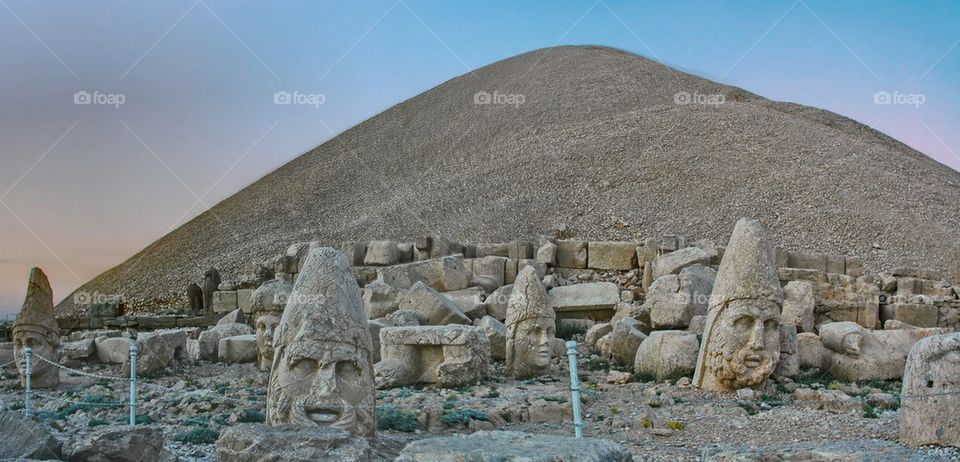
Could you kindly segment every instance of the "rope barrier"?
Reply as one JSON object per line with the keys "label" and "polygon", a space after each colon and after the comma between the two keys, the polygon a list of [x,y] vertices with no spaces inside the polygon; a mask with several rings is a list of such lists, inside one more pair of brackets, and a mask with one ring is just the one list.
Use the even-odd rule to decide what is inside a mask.
{"label": "rope barrier", "polygon": [[3,364],[0,364],[0,368],[5,368],[5,367],[16,363],[16,360],[13,360]]}
{"label": "rope barrier", "polygon": [[129,381],[129,378],[125,377],[106,376],[87,372],[74,369],[52,361],[39,355],[34,352],[33,356],[45,362],[62,370],[93,378],[106,380],[123,381]]}

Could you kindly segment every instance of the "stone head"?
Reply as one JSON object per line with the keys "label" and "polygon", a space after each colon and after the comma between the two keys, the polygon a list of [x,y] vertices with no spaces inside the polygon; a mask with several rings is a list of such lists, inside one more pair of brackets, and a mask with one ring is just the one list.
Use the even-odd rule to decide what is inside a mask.
{"label": "stone head", "polygon": [[508,304],[506,320],[507,336],[507,365],[512,374],[519,377],[537,375],[545,372],[551,361],[552,350],[550,344],[555,335],[555,313],[548,303],[546,292],[533,267],[525,267],[517,276]]}
{"label": "stone head", "polygon": [[59,383],[59,369],[39,359],[38,355],[50,361],[57,361],[59,342],[59,329],[53,311],[52,290],[45,274],[38,267],[31,270],[25,301],[13,325],[12,334],[15,358],[22,382],[25,382],[26,366],[26,348],[30,348],[32,355],[30,374],[32,385],[38,387],[50,387]]}
{"label": "stone head", "polygon": [[364,309],[356,281],[349,271],[345,256],[332,249],[312,246],[274,333],[273,354],[267,404],[267,425],[290,423],[343,430],[358,435],[371,436],[375,433],[374,382],[371,354],[372,344]]}
{"label": "stone head", "polygon": [[712,340],[714,348],[710,354],[708,367],[716,378],[725,388],[734,389],[757,386],[763,383],[774,370],[778,362],[780,350],[780,308],[774,301],[763,299],[740,299],[729,302],[717,320],[716,334]]}

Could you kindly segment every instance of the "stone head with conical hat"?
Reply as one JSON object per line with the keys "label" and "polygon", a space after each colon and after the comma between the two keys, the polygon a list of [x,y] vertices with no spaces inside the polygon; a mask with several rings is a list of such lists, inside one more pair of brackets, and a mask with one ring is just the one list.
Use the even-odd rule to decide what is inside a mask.
{"label": "stone head with conical hat", "polygon": [[266,371],[270,370],[273,358],[273,339],[275,330],[280,320],[293,286],[293,281],[291,273],[276,273],[276,277],[259,286],[251,295],[251,308],[257,341],[258,355],[258,363],[261,370]]}
{"label": "stone head with conical hat", "polygon": [[29,347],[32,353],[30,371],[31,387],[52,387],[59,384],[59,370],[54,366],[38,358],[39,356],[56,362],[59,344],[59,328],[54,315],[52,290],[45,274],[41,269],[36,267],[31,269],[25,301],[14,323],[12,331],[15,357],[20,375],[22,384],[26,382],[26,356],[23,351]]}
{"label": "stone head with conical hat", "polygon": [[550,363],[552,351],[550,344],[555,334],[555,314],[549,303],[545,288],[532,266],[526,266],[518,274],[508,302],[505,325],[507,329],[506,352],[506,364],[509,373],[516,377],[529,377],[545,373]]}
{"label": "stone head with conical hat", "polygon": [[710,301],[705,328],[694,377],[694,385],[706,390],[729,392],[748,387],[753,388],[761,386],[775,369],[779,360],[779,326],[783,297],[772,249],[768,241],[766,231],[758,221],[744,218],[737,222],[719,268]]}
{"label": "stone head with conical hat", "polygon": [[267,424],[273,426],[288,423],[344,430],[357,435],[372,436],[375,432],[374,388],[373,367],[371,360],[372,343],[358,285],[351,273],[345,256],[334,249],[313,245],[310,249],[291,292],[274,336],[274,353],[267,398]]}

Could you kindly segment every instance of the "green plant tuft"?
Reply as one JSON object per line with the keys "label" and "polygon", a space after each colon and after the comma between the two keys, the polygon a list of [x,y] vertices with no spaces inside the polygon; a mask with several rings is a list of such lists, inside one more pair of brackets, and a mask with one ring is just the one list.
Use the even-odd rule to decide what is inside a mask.
{"label": "green plant tuft", "polygon": [[457,410],[450,412],[445,412],[441,419],[442,422],[449,425],[458,423],[463,424],[467,424],[471,420],[489,421],[489,416],[482,411],[471,409],[463,409],[461,410]]}
{"label": "green plant tuft", "polygon": [[376,408],[377,430],[391,430],[403,432],[414,432],[418,427],[417,419],[414,413],[401,410],[395,406],[385,406]]}
{"label": "green plant tuft", "polygon": [[189,431],[177,433],[174,437],[174,441],[196,444],[212,444],[216,442],[219,437],[219,432],[208,428],[205,425]]}

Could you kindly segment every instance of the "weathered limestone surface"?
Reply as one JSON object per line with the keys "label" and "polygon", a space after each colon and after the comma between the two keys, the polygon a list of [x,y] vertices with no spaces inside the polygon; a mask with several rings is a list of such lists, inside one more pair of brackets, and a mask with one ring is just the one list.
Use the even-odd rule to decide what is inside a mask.
{"label": "weathered limestone surface", "polygon": [[409,310],[417,312],[420,325],[471,324],[470,318],[465,315],[456,304],[442,294],[418,280],[405,294],[399,305],[399,310]]}
{"label": "weathered limestone surface", "polygon": [[60,382],[59,368],[37,358],[38,355],[52,362],[59,362],[58,354],[60,334],[58,325],[54,316],[53,293],[47,277],[41,269],[34,267],[30,272],[25,300],[13,324],[12,337],[17,367],[20,376],[21,386],[25,386],[26,376],[26,361],[24,349],[31,348],[32,355],[30,375],[32,387],[41,388],[56,387]]}
{"label": "weathered limestone surface", "polygon": [[218,320],[216,324],[219,325],[225,324],[240,323],[245,323],[246,321],[243,311],[238,309],[228,313]]}
{"label": "weathered limestone surface", "polygon": [[637,374],[654,376],[658,380],[674,379],[692,374],[696,365],[700,343],[695,334],[684,331],[674,330],[652,331],[648,338],[641,343],[635,355],[634,370]]}
{"label": "weathered limestone surface", "polygon": [[619,288],[616,284],[609,282],[595,282],[556,287],[548,292],[550,306],[554,309],[558,317],[563,319],[580,318],[598,321],[608,320],[612,317],[616,304],[620,302],[620,293]]}
{"label": "weathered limestone surface", "polygon": [[[157,372],[171,365],[176,359],[186,359],[186,343],[187,337],[186,332],[181,329],[174,329],[170,330],[162,330],[140,334],[137,339],[138,354],[137,363],[137,374],[147,374]],[[129,351],[124,358],[122,368],[123,374],[130,374]]]}
{"label": "weathered limestone surface", "polygon": [[269,427],[259,424],[240,424],[224,430],[217,442],[216,452],[218,462],[259,462],[263,461],[282,462],[364,462],[378,459],[368,439],[358,437],[348,432],[334,429],[317,429],[314,425],[306,426],[291,424]]}
{"label": "weathered limestone surface", "polygon": [[[293,287],[292,275],[288,273],[276,273],[275,278],[264,283],[251,294],[252,313],[257,343],[257,360],[260,370],[267,371],[271,368],[273,357],[273,337],[275,329],[279,322]],[[301,258],[306,259],[305,254]]]}
{"label": "weathered limestone surface", "polygon": [[698,264],[682,269],[679,275],[667,275],[655,280],[648,291],[645,303],[650,314],[651,327],[655,329],[675,329],[688,327],[693,316],[706,315],[710,297],[716,276],[716,272],[711,268]]}
{"label": "weathered limestone surface", "polygon": [[266,425],[271,426],[291,424],[316,430],[333,429],[360,436],[373,436],[376,430],[374,406],[374,385],[372,361],[372,344],[359,287],[351,273],[345,255],[331,248],[311,245],[274,336],[274,357],[268,386]]}
{"label": "weathered limestone surface", "polygon": [[598,340],[604,336],[612,332],[614,326],[610,323],[596,323],[585,331],[583,343],[591,348],[595,347]]}
{"label": "weathered limestone surface", "polygon": [[399,249],[397,241],[387,240],[369,242],[366,247],[366,253],[364,259],[364,265],[381,266],[398,264],[399,258]]}
{"label": "weathered limestone surface", "polygon": [[652,263],[654,281],[655,280],[670,274],[677,274],[684,268],[696,264],[709,265],[710,260],[716,255],[698,247],[686,247],[672,252],[659,255]]}
{"label": "weathered limestone surface", "polygon": [[248,325],[236,323],[232,324],[216,325],[205,331],[199,335],[199,359],[214,360],[218,360],[218,350],[220,339],[240,335],[255,333]]}
{"label": "weathered limestone surface", "polygon": [[130,341],[128,338],[114,337],[97,337],[94,342],[98,361],[110,364],[122,364],[128,359],[130,347]]}
{"label": "weathered limestone surface", "polygon": [[449,325],[445,326],[426,326],[388,327],[380,329],[381,361],[375,365],[377,388],[389,388],[420,383],[435,384],[447,387],[473,383],[486,376],[490,358],[490,343],[483,331],[473,326]]}
{"label": "weathered limestone surface", "polygon": [[442,257],[389,267],[378,270],[378,275],[383,277],[384,282],[393,287],[403,289],[411,288],[417,282],[422,282],[435,289],[442,292],[467,288],[472,277],[464,265],[464,259],[460,254]]}
{"label": "weathered limestone surface", "polygon": [[535,258],[536,262],[549,266],[556,266],[557,261],[558,245],[549,241],[542,241],[538,247]]}
{"label": "weathered limestone surface", "polygon": [[588,259],[588,242],[575,240],[557,240],[556,266],[566,268],[575,268],[582,269],[587,267]]}
{"label": "weathered limestone surface", "polygon": [[510,284],[501,287],[492,292],[485,298],[484,303],[487,315],[489,315],[500,321],[504,321],[506,318],[508,304],[514,285]]}
{"label": "weathered limestone surface", "polygon": [[517,277],[508,304],[506,319],[506,362],[508,373],[519,378],[534,376],[543,374],[549,366],[552,354],[550,343],[554,337],[556,316],[549,304],[546,290],[532,267],[526,267]]}
{"label": "weathered limestone surface", "polygon": [[377,279],[363,287],[363,293],[362,297],[367,315],[370,319],[374,319],[386,316],[399,309],[400,298],[402,297],[402,291],[391,286],[384,281],[382,277],[378,277]]}
{"label": "weathered limestone surface", "polygon": [[468,288],[455,291],[446,292],[441,294],[452,302],[471,320],[475,320],[483,317],[486,313],[486,306],[484,303],[483,290],[478,287],[468,287]]}
{"label": "weathered limestone surface", "polygon": [[790,281],[783,287],[784,295],[784,299],[782,315],[782,322],[792,324],[796,326],[798,332],[814,332],[814,315],[815,303],[813,283],[806,281]]}
{"label": "weathered limestone surface", "polygon": [[503,323],[490,316],[485,316],[475,322],[476,327],[480,328],[488,338],[490,344],[491,358],[503,361],[506,357],[506,351],[507,329]]}
{"label": "weathered limestone surface", "polygon": [[64,342],[61,347],[61,356],[65,359],[81,360],[86,359],[95,353],[96,349],[94,343],[94,339],[89,338],[70,342]]}
{"label": "weathered limestone surface", "polygon": [[634,318],[629,317],[625,317],[613,323],[613,329],[608,335],[610,336],[609,355],[612,360],[623,365],[632,365],[638,348],[647,339],[647,335],[642,330],[642,324]]}
{"label": "weathered limestone surface", "polygon": [[737,222],[721,262],[711,299],[702,345],[699,353],[693,384],[703,389],[721,392],[732,392],[741,388],[758,388],[763,386],[772,372],[776,369],[780,353],[780,321],[783,296],[772,248],[767,239],[766,231],[759,222],[744,218]]}
{"label": "weathered limestone surface", "polygon": [[429,438],[412,442],[403,449],[396,462],[427,462],[446,461],[494,462],[513,461],[536,462],[628,462],[633,460],[631,453],[615,442],[603,439],[567,437],[511,431],[479,431],[469,435],[461,434],[444,437]]}
{"label": "weathered limestone surface", "polygon": [[852,462],[899,462],[928,460],[915,452],[896,443],[880,440],[835,440],[768,445],[763,447],[740,447],[726,446],[709,448],[703,455],[702,462],[791,461]]}
{"label": "weathered limestone surface", "polygon": [[841,380],[897,379],[902,377],[907,359],[911,349],[918,340],[939,333],[939,329],[925,329],[919,328],[888,330],[869,330],[853,322],[824,323],[820,327],[820,339],[825,348],[822,367],[829,369],[832,375]]}
{"label": "weathered limestone surface", "polygon": [[607,270],[628,270],[637,267],[637,254],[636,250],[639,244],[638,242],[606,241],[591,241],[588,247],[588,268]]}
{"label": "weathered limestone surface", "polygon": [[212,304],[212,313],[228,313],[239,308],[237,290],[219,290],[213,293]]}
{"label": "weathered limestone surface", "polygon": [[902,405],[900,411],[900,440],[909,446],[934,445],[960,447],[960,396],[957,392],[960,387],[960,332],[924,338],[915,344],[909,354],[904,372],[901,397]]}
{"label": "weathered limestone surface", "polygon": [[223,362],[236,363],[240,363],[253,362],[257,360],[257,337],[255,333],[236,336],[221,338],[218,345],[218,359]]}
{"label": "weathered limestone surface", "polygon": [[150,426],[139,425],[132,428],[125,426],[111,426],[98,429],[71,440],[63,447],[63,455],[67,460],[129,462],[154,461],[163,462],[177,460],[171,453],[163,447],[164,440],[161,428]]}
{"label": "weathered limestone surface", "polygon": [[0,411],[0,432],[3,436],[0,446],[0,460],[17,459],[61,460],[61,442],[52,435],[48,427],[37,422],[23,417],[22,412],[12,411]]}

